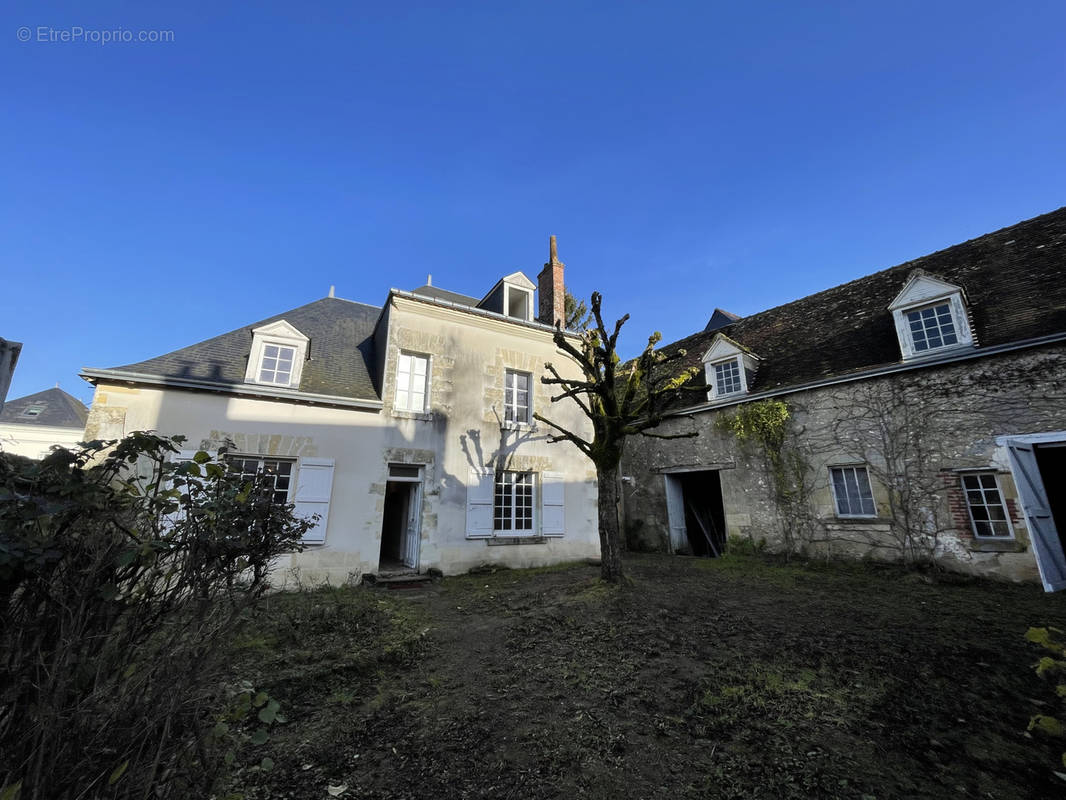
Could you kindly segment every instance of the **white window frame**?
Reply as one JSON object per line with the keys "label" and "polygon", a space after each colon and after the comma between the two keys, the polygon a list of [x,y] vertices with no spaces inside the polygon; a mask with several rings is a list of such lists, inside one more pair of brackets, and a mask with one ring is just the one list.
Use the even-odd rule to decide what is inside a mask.
{"label": "white window frame", "polygon": [[[1016,538],[1009,508],[1003,493],[1002,486],[997,473],[991,470],[975,470],[960,473],[960,483],[971,524],[971,530],[975,538],[985,541],[1010,541]],[[980,477],[991,475],[995,483],[995,488],[1004,516],[1004,520],[981,520],[981,522],[1004,522],[1007,530],[1007,535],[994,535],[982,534],[978,532],[978,522],[973,515],[973,506],[970,501],[969,492],[965,482],[967,477]],[[988,489],[982,485],[979,489],[983,495]],[[983,507],[988,508],[990,504],[980,503]]]}
{"label": "white window frame", "polygon": [[46,406],[42,404],[38,404],[34,403],[27,406],[20,412],[19,417],[30,418],[37,418],[46,410]]}
{"label": "white window frame", "polygon": [[[280,320],[252,330],[253,339],[245,377],[247,382],[266,386],[297,389],[301,383],[303,366],[307,358],[309,338],[285,320]],[[288,382],[265,381],[260,378],[267,345],[292,348],[294,352],[292,370]]]}
{"label": "white window frame", "polygon": [[[975,344],[961,287],[951,284],[916,270],[908,281],[904,288],[888,307],[893,316],[903,361],[934,357],[964,349],[972,348]],[[948,305],[957,339],[955,343],[922,350],[917,350],[907,314],[942,305]]]}
{"label": "white window frame", "polygon": [[[751,352],[743,348],[739,344],[723,334],[719,333],[714,337],[710,346],[701,359],[704,367],[708,401],[729,400],[741,397],[749,392],[749,380],[757,368],[759,359]],[[735,361],[739,374],[740,388],[728,393],[719,393],[717,382],[717,367]]]}
{"label": "white window frame", "polygon": [[[397,353],[393,402],[393,410],[413,414],[424,414],[429,412],[430,386],[432,360],[429,355],[412,351],[401,350]],[[415,408],[411,402],[415,394],[413,389],[417,373],[414,367],[419,362],[424,363],[425,367],[423,386],[421,392],[421,408]],[[405,374],[403,367],[405,358],[410,360],[411,369]],[[400,404],[401,390],[407,395],[407,405]],[[406,379],[406,387],[401,387],[401,383]]]}
{"label": "white window frame", "polygon": [[[503,285],[504,289],[503,310],[504,315],[512,318],[532,321],[533,317],[533,312],[534,294],[533,290],[510,283],[505,282]],[[520,316],[511,312],[511,292],[519,292],[525,296],[525,314]]]}
{"label": "white window frame", "polygon": [[[532,424],[534,408],[533,399],[533,374],[528,371],[506,368],[504,378],[504,425],[510,427],[528,426]],[[527,392],[527,404],[524,419],[517,419],[517,413],[518,409],[517,400],[518,391],[517,378],[520,374],[528,379]],[[508,389],[507,382],[510,375],[516,376],[516,384],[513,390]],[[508,419],[509,412],[513,418]]]}
{"label": "white window frame", "polygon": [[[877,505],[873,490],[873,484],[870,478],[869,470],[867,464],[856,464],[834,464],[829,466],[829,487],[833,497],[835,514],[839,519],[877,519]],[[833,470],[852,470],[857,471],[862,470],[866,477],[866,483],[870,490],[870,499],[873,509],[872,513],[842,513],[840,506],[840,499],[837,494],[836,487],[833,477]],[[859,491],[860,507],[862,498],[861,490],[856,479],[856,487]],[[845,480],[845,492],[847,488]],[[851,498],[849,497],[849,506]]]}
{"label": "white window frame", "polygon": [[[492,508],[493,522],[493,535],[505,537],[537,536],[538,524],[537,502],[538,498],[537,486],[538,482],[536,473],[532,471],[520,470],[500,470],[495,473],[493,480],[493,504]],[[507,475],[521,476],[528,477],[530,490],[529,499],[529,507],[528,528],[516,528],[517,494],[518,487],[526,485],[513,480],[506,486],[510,494],[510,516],[511,528],[505,528],[497,527],[497,518],[501,516],[497,511],[497,497],[500,493],[499,488],[503,484],[502,477]]]}
{"label": "white window frame", "polygon": [[[710,363],[711,373],[714,383],[711,391],[716,398],[723,398],[743,394],[746,392],[743,364],[738,356],[717,361]],[[737,388],[727,392],[720,391],[719,383],[719,377],[718,372],[719,368],[724,368],[728,365],[732,365],[736,368],[737,374]]]}

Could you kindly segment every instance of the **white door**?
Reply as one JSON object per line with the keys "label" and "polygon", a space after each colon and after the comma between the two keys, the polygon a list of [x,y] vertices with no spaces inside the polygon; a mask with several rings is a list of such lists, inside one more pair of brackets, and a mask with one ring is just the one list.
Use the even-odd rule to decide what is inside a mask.
{"label": "white door", "polygon": [[666,492],[668,519],[671,551],[675,553],[687,549],[688,545],[684,506],[683,492],[681,482],[678,476],[668,474],[664,476]]}
{"label": "white door", "polygon": [[407,516],[404,533],[403,544],[403,564],[409,568],[417,569],[418,565],[420,538],[421,494],[421,483],[411,483],[409,487],[407,502]]}
{"label": "white door", "polygon": [[1056,591],[1066,588],[1066,559],[1051,511],[1044,482],[1039,469],[1033,444],[1019,439],[1008,439],[1007,444],[1013,475],[1018,491],[1042,581],[1046,591]]}

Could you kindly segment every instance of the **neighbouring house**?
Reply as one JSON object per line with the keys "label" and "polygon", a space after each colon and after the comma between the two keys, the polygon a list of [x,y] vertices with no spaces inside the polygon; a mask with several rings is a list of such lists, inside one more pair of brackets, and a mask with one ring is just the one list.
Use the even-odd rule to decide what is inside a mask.
{"label": "neighbouring house", "polygon": [[623,466],[625,528],[632,548],[715,555],[730,536],[765,542],[771,549],[939,562],[954,569],[1024,580],[1040,577],[1048,590],[1066,588],[1066,208],[743,319],[716,309],[706,329],[665,347],[666,353],[685,349],[684,365],[701,367],[700,390],[658,430],[665,434],[699,431],[696,439],[644,440],[629,447]]}
{"label": "neighbouring house", "polygon": [[[140,429],[187,436],[189,453],[229,446],[231,462],[250,475],[262,471],[273,477],[279,498],[294,503],[298,514],[320,516],[301,553],[292,554],[278,574],[283,581],[288,568],[298,569],[303,579],[341,582],[366,574],[437,569],[450,574],[486,564],[532,566],[598,556],[595,471],[577,448],[547,444],[547,433],[531,414],[551,406],[550,393],[539,381],[547,361],[570,372],[578,368],[559,355],[552,340],[555,324],[564,314],[563,265],[556,256],[553,236],[550,260],[539,275],[539,287],[519,271],[499,279],[480,300],[427,284],[413,291],[390,290],[381,308],[330,296],[158,357],[111,369],[86,368],[81,375],[97,387],[85,432],[88,438],[115,438]],[[582,432],[588,424],[575,403],[559,403],[549,413]]]}
{"label": "neighbouring house", "polygon": [[47,455],[53,446],[72,447],[82,440],[86,421],[89,411],[82,401],[57,387],[6,402],[0,414],[0,451],[39,460]]}

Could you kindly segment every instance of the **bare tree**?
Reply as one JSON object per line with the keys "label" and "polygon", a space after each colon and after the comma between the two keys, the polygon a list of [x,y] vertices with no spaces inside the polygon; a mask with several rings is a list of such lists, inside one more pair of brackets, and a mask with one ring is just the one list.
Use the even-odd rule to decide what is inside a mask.
{"label": "bare tree", "polygon": [[668,355],[654,349],[662,336],[657,332],[649,337],[647,345],[638,358],[622,365],[616,351],[617,340],[628,313],[616,322],[612,333],[608,333],[601,314],[601,295],[595,291],[591,297],[592,325],[580,333],[580,341],[575,345],[558,326],[554,336],[555,345],[581,367],[583,378],[564,378],[551,363],[545,364],[548,374],[541,379],[544,384],[558,386],[563,390],[551,399],[553,403],[568,400],[575,402],[592,423],[593,434],[590,440],[539,414],[533,416],[555,430],[548,442],[571,442],[591,460],[597,469],[598,497],[598,523],[601,551],[601,576],[605,581],[616,583],[622,578],[621,541],[617,508],[619,496],[618,471],[627,438],[637,434],[665,439],[694,437],[695,431],[668,435],[649,433],[663,421],[668,408],[690,388],[685,385],[700,371],[696,366],[674,371],[667,366],[685,357],[686,351],[680,350]]}

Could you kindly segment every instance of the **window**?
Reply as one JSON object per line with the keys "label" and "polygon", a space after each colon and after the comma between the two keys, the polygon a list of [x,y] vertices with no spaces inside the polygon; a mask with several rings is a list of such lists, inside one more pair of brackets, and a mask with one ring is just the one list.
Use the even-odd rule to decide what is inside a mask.
{"label": "window", "polygon": [[30,418],[34,418],[40,415],[44,410],[45,406],[36,404],[25,407],[19,415],[21,417]]}
{"label": "window", "polygon": [[263,355],[259,375],[259,382],[276,384],[286,386],[290,385],[296,353],[295,348],[274,344],[263,344]]}
{"label": "window", "polygon": [[733,359],[728,361],[714,365],[716,396],[721,396],[740,392],[743,387],[738,360]]}
{"label": "window", "polygon": [[942,303],[924,308],[906,312],[912,341],[915,352],[921,352],[957,344],[959,340],[955,329],[949,303]]}
{"label": "window", "polygon": [[293,469],[295,461],[289,459],[267,458],[256,456],[228,456],[226,460],[232,470],[238,472],[243,480],[255,481],[261,475],[265,488],[272,493],[272,500],[276,503],[288,503]]}
{"label": "window", "polygon": [[834,467],[830,469],[833,490],[838,517],[876,517],[876,510],[866,466],[852,466],[850,467]]}
{"label": "window", "polygon": [[426,411],[426,394],[429,359],[425,356],[411,354],[401,352],[398,359],[396,389],[396,394],[394,404],[394,409],[420,413]]}
{"label": "window", "polygon": [[913,270],[902,290],[888,307],[893,316],[903,360],[933,356],[946,352],[977,345],[970,327],[963,288],[920,270]]}
{"label": "window", "polygon": [[530,393],[531,377],[530,373],[507,370],[505,376],[505,421],[513,423],[524,423],[528,424],[531,420]]}
{"label": "window", "polygon": [[980,537],[1005,537],[1009,538],[1013,536],[1011,526],[994,473],[965,474],[961,480],[963,489],[965,493],[974,535]]}
{"label": "window", "polygon": [[301,381],[303,364],[307,360],[309,339],[296,328],[283,319],[252,329],[252,343],[245,376],[246,381],[275,387],[298,388]]}
{"label": "window", "polygon": [[532,532],[534,528],[533,497],[533,472],[518,472],[502,471],[496,474],[493,507],[493,527],[495,532]]}

